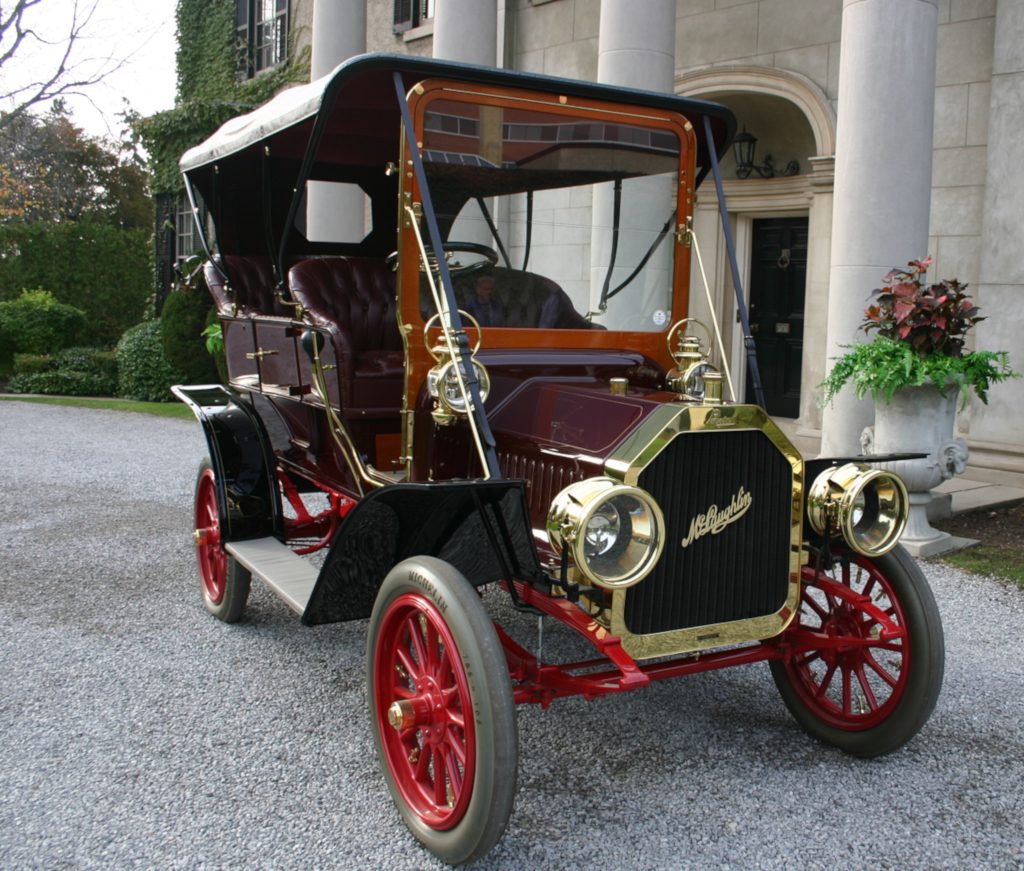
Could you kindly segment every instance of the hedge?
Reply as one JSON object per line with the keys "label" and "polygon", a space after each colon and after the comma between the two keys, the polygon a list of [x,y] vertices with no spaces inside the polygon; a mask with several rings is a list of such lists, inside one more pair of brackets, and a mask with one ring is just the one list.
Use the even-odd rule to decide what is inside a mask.
{"label": "hedge", "polygon": [[57,301],[83,310],[87,317],[82,334],[73,341],[86,344],[113,345],[124,331],[142,318],[146,302],[153,295],[152,229],[122,229],[95,217],[68,222],[0,223],[0,300],[15,300],[24,288],[43,287],[50,291]]}
{"label": "hedge", "polygon": [[14,375],[8,383],[8,390],[17,393],[35,393],[82,396],[116,396],[118,383],[117,362],[114,352],[95,348],[76,347],[63,350],[53,355],[19,354],[15,356]]}

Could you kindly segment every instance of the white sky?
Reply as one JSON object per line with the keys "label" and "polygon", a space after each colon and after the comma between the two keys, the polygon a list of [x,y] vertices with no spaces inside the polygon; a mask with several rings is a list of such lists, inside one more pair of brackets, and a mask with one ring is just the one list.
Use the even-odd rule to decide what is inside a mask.
{"label": "white sky", "polygon": [[[80,41],[76,55],[88,63],[111,57],[125,62],[122,67],[85,91],[88,97],[68,96],[67,102],[75,122],[93,136],[116,136],[120,127],[117,117],[126,98],[135,110],[147,115],[173,106],[176,81],[175,66],[175,3],[170,0],[79,0],[79,6],[87,8],[95,2],[96,10],[87,29],[88,38]],[[43,0],[26,21],[53,45],[25,42],[17,57],[3,66],[0,90],[7,91],[13,85],[39,77],[56,66],[65,46],[74,0]]]}

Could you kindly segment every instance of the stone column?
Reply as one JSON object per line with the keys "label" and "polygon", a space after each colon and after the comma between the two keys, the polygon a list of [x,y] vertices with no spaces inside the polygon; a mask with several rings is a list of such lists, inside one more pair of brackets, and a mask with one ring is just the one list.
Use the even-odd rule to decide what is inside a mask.
{"label": "stone column", "polygon": [[[999,0],[996,12],[994,53],[989,114],[986,181],[981,246],[980,282],[976,298],[986,319],[975,328],[978,349],[1007,350],[1015,369],[1024,371],[1024,343],[1021,339],[1019,308],[1024,301],[1024,225],[1020,206],[1024,201],[1024,139],[1021,134],[1024,129],[1024,5],[1018,0]],[[1021,433],[1024,429],[1024,378],[992,387],[988,407],[976,402],[970,429],[971,439],[984,441],[989,449],[1015,454],[1010,467],[1020,471]],[[999,459],[1005,464],[1009,457]]]}
{"label": "stone column", "polygon": [[[433,54],[435,58],[465,62],[490,67],[496,66],[498,33],[497,0],[436,0],[433,39]],[[485,221],[473,204],[468,204],[450,232],[449,239],[494,246],[494,241]],[[489,201],[488,206],[503,238],[508,241],[507,215],[496,213],[495,202]],[[500,117],[491,113],[491,121],[500,123]]]}
{"label": "stone column", "polygon": [[454,60],[492,67],[496,65],[497,53],[497,0],[436,0],[433,40],[433,57],[441,59]]}
{"label": "stone column", "polygon": [[[325,75],[346,59],[366,51],[366,0],[314,0],[312,34],[311,75],[312,81]],[[314,240],[359,242],[365,234],[364,197],[360,191],[331,189],[314,182],[309,189],[307,207],[307,235]]]}
{"label": "stone column", "polygon": [[[674,89],[676,0],[646,0],[642,5],[630,0],[601,0],[598,45],[598,82],[670,93]],[[641,258],[670,211],[672,180],[652,180],[639,201],[635,196],[622,207],[622,225],[650,230],[649,234],[633,234],[634,244],[620,238],[614,281],[626,276]],[[665,296],[664,287],[647,288],[648,303],[634,294],[617,309],[615,299],[609,304],[609,316],[600,322],[610,327],[625,323],[624,318],[649,316]],[[609,260],[610,233],[595,230],[592,240],[591,281],[591,308],[597,308]],[[612,226],[613,196],[610,190],[598,190],[594,196],[594,227]],[[663,276],[655,283],[667,286],[669,281],[671,246],[663,241],[656,257],[650,261],[647,274]]]}
{"label": "stone column", "polygon": [[810,157],[811,202],[808,219],[808,258],[805,289],[804,329],[800,408],[797,434],[813,438],[820,434],[822,413],[818,405],[815,386],[823,381],[828,369],[825,346],[828,320],[829,280],[830,265],[829,259],[833,214],[835,160],[833,156]]}
{"label": "stone column", "polygon": [[641,5],[632,0],[602,0],[600,8],[598,54],[598,82],[672,93],[674,81],[676,8],[676,0],[647,0]]}
{"label": "stone column", "polygon": [[[858,330],[869,295],[889,269],[927,255],[930,203],[938,0],[843,0],[838,105],[835,185],[826,354],[830,358],[842,355],[842,347],[865,337]],[[870,400],[858,401],[847,387],[823,413],[822,454],[857,454],[861,431],[873,421],[873,406]]]}

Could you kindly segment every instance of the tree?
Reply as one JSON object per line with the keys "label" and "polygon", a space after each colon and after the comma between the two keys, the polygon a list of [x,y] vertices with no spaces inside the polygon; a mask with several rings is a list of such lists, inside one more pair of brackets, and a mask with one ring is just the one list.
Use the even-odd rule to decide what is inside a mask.
{"label": "tree", "polygon": [[147,175],[134,155],[115,152],[101,140],[88,136],[73,124],[62,102],[58,99],[46,115],[24,114],[0,129],[0,222],[48,222],[77,221],[87,216],[97,217],[123,228],[152,227],[152,205],[147,189]]}
{"label": "tree", "polygon": [[[41,18],[43,0],[8,0],[0,6],[0,69],[4,85],[0,85],[0,130],[14,123],[34,107],[71,94],[82,94],[85,89],[98,83],[124,63],[109,54],[94,56],[83,55],[82,44],[89,35],[90,24],[101,0],[72,0],[69,17],[53,19],[53,2],[47,4],[48,19]],[[37,50],[51,46],[56,48],[52,62],[39,64]],[[59,27],[59,35],[56,39],[43,35],[43,27],[49,29]]]}
{"label": "tree", "polygon": [[153,223],[153,206],[147,190],[147,177],[135,154],[119,152],[73,125],[59,99],[42,117],[28,112],[0,130],[0,300],[17,298],[24,288],[45,288],[61,303],[74,305],[87,313],[84,341],[98,345],[113,344],[124,330],[139,320],[152,290],[149,244]]}

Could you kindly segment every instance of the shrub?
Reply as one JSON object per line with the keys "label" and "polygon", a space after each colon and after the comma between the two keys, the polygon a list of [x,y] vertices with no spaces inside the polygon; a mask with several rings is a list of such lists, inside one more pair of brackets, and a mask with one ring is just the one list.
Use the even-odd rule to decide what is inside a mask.
{"label": "shrub", "polygon": [[204,286],[196,288],[185,285],[170,294],[164,304],[161,315],[161,338],[165,355],[170,363],[183,374],[187,383],[211,383],[219,380],[214,360],[207,350],[203,334],[211,308],[210,297]]}
{"label": "shrub", "polygon": [[7,388],[14,393],[34,393],[85,396],[114,396],[117,390],[117,362],[114,352],[94,348],[76,347],[63,350],[53,355],[40,355],[18,354],[15,358],[14,375]]}
{"label": "shrub", "polygon": [[84,330],[86,322],[85,313],[80,309],[58,302],[52,294],[42,289],[22,291],[17,299],[0,302],[0,357],[9,360],[15,352],[27,352],[33,354],[48,354],[77,343]]}
{"label": "shrub", "polygon": [[118,344],[116,352],[118,368],[118,394],[124,398],[141,401],[172,401],[173,397],[169,390],[171,385],[185,380],[182,374],[166,359],[160,335],[161,327],[159,319],[145,322],[127,330]]}

